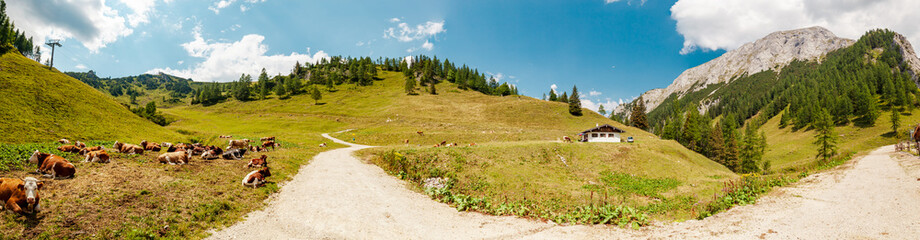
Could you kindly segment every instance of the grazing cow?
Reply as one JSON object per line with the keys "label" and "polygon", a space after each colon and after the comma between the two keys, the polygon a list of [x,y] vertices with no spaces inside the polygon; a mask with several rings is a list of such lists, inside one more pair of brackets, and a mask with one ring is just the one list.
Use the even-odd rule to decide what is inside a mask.
{"label": "grazing cow", "polygon": [[161,146],[157,143],[149,143],[145,140],[143,140],[140,144],[141,147],[145,149],[143,150],[149,151],[158,152],[161,150]]}
{"label": "grazing cow", "polygon": [[267,149],[260,146],[250,146],[249,151],[252,152],[264,152],[268,151]]}
{"label": "grazing cow", "polygon": [[228,160],[238,160],[242,159],[245,154],[247,150],[245,149],[234,149],[224,152],[221,156],[222,158]]}
{"label": "grazing cow", "polygon": [[572,139],[571,138],[567,136],[563,136],[563,142],[565,142],[572,143]]}
{"label": "grazing cow", "polygon": [[228,150],[236,148],[248,149],[248,148],[250,141],[249,139],[243,139],[241,140],[229,140],[229,146],[227,147],[227,151]]}
{"label": "grazing cow", "polygon": [[59,147],[56,149],[62,152],[78,153],[83,149],[78,146],[74,145],[64,145]]}
{"label": "grazing cow", "polygon": [[18,214],[32,214],[37,213],[41,210],[40,205],[40,198],[38,191],[43,187],[43,183],[32,177],[27,177],[23,179],[7,178],[0,178],[0,205],[0,209],[6,209]]}
{"label": "grazing cow", "polygon": [[409,139],[404,139],[403,143],[404,142],[405,145],[406,143],[408,146],[409,143]]}
{"label": "grazing cow", "polygon": [[268,163],[267,160],[267,156],[263,154],[260,158],[256,159],[251,159],[251,160],[247,166],[248,167],[267,167]]}
{"label": "grazing cow", "polygon": [[269,147],[273,150],[276,148],[274,147],[281,145],[279,144],[278,144],[272,140],[273,141],[265,141],[263,142],[261,147],[265,149],[269,148]]}
{"label": "grazing cow", "polygon": [[90,152],[102,150],[104,149],[103,146],[96,146],[94,147],[90,147],[81,149],[79,152],[80,155],[85,155]]}
{"label": "grazing cow", "polygon": [[121,153],[134,154],[143,154],[143,153],[145,149],[143,147],[136,145],[123,143],[116,141],[113,145],[113,149]]}
{"label": "grazing cow", "polygon": [[63,139],[58,140],[59,143],[64,144],[70,144],[71,142],[67,139],[61,138]]}
{"label": "grazing cow", "polygon": [[264,142],[267,141],[274,141],[275,139],[275,137],[273,136],[269,137],[263,137],[259,139]]}
{"label": "grazing cow", "polygon": [[417,131],[417,134],[421,136],[424,136],[424,133],[421,131]]}
{"label": "grazing cow", "polygon": [[475,146],[478,144],[474,143],[470,143],[469,146]]}
{"label": "grazing cow", "polygon": [[164,153],[158,156],[157,159],[160,163],[173,165],[180,164],[178,165],[188,164],[191,157],[191,152],[187,151],[177,151],[175,152],[170,152]]}
{"label": "grazing cow", "polygon": [[76,141],[74,145],[80,148],[86,148],[86,147],[85,143],[79,142],[81,141]]}
{"label": "grazing cow", "polygon": [[29,159],[29,163],[37,164],[38,167],[37,172],[42,173],[44,177],[56,179],[72,178],[75,174],[75,169],[74,165],[62,157],[55,155],[46,153],[42,153],[36,150]]}
{"label": "grazing cow", "polygon": [[222,139],[225,138],[232,138],[232,136],[230,135],[221,135],[218,137]]}
{"label": "grazing cow", "polygon": [[441,146],[444,146],[448,143],[446,141],[443,141],[437,145]]}
{"label": "grazing cow", "polygon": [[85,157],[84,162],[108,163],[110,162],[110,157],[105,150],[96,150],[98,151],[93,151],[86,153]]}
{"label": "grazing cow", "polygon": [[319,144],[319,147],[327,147],[327,145],[324,141],[323,143]]}
{"label": "grazing cow", "polygon": [[268,167],[263,167],[262,169],[256,170],[251,172],[244,177],[242,181],[242,186],[250,186],[254,188],[262,185],[266,182],[264,178],[271,176],[270,171]]}

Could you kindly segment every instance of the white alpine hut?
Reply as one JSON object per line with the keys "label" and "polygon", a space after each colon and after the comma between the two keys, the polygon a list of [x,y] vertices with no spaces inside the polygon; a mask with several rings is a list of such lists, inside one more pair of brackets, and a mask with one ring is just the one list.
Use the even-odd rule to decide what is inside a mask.
{"label": "white alpine hut", "polygon": [[582,138],[580,139],[584,142],[621,142],[620,133],[625,133],[625,131],[621,129],[615,127],[608,124],[604,124],[591,129],[586,130],[580,134]]}

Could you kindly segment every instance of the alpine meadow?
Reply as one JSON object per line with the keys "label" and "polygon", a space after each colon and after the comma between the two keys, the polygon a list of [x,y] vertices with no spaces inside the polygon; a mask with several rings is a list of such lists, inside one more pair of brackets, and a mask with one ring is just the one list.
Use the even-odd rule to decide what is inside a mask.
{"label": "alpine meadow", "polygon": [[912,43],[920,40],[919,18],[904,11],[920,7],[918,3],[891,0],[860,4],[835,4],[806,0],[775,2],[732,0],[717,5],[703,0],[544,2],[316,2],[252,1],[189,2],[152,0],[134,1],[0,1],[0,145],[0,239],[753,239],[909,239],[920,235],[917,227],[920,197],[920,63]]}

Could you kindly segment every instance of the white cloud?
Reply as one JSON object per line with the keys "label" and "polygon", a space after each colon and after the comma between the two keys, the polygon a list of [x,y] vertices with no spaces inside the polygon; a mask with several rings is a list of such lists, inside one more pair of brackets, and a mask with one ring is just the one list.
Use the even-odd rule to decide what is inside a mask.
{"label": "white cloud", "polygon": [[425,39],[436,36],[437,34],[445,32],[444,25],[444,21],[436,22],[428,21],[424,24],[420,24],[410,28],[408,24],[403,22],[398,24],[397,28],[392,27],[385,30],[383,38],[387,39],[391,38],[396,39],[402,42],[409,42],[417,40]]}
{"label": "white cloud", "polygon": [[84,65],[82,64],[78,64],[74,67],[81,70],[84,70],[88,68]]}
{"label": "white cloud", "polygon": [[604,101],[600,100],[594,100],[594,101],[587,99],[581,99],[581,101],[582,107],[587,108],[591,110],[596,112],[599,110],[599,106],[602,105],[604,106],[605,110],[608,114],[612,112],[612,110],[616,105],[617,107],[617,102],[613,101],[609,98]]}
{"label": "white cloud", "polygon": [[143,3],[134,3],[126,5],[132,8],[137,7],[134,14],[128,16],[129,21],[116,10],[106,4],[104,0],[75,0],[71,1],[55,1],[53,5],[45,1],[7,1],[7,8],[8,14],[16,24],[17,28],[22,29],[35,38],[35,42],[42,42],[50,38],[67,39],[72,38],[82,43],[90,52],[95,53],[101,48],[121,38],[132,34],[134,30],[125,23],[137,24],[147,21],[146,17],[153,5],[148,6]]}
{"label": "white cloud", "polygon": [[184,61],[180,60],[178,62],[177,60],[177,65],[181,65],[185,62]]}
{"label": "white cloud", "polygon": [[421,48],[425,49],[429,51],[431,51],[432,50],[434,46],[430,41],[426,40],[425,43],[422,44]]}
{"label": "white cloud", "polygon": [[241,12],[245,12],[250,8],[244,5],[240,5],[240,10]]}
{"label": "white cloud", "polygon": [[128,20],[129,24],[133,27],[137,27],[141,23],[149,23],[149,18],[148,16],[155,6],[156,0],[121,0],[121,2],[134,12],[128,16]]}
{"label": "white cloud", "polygon": [[393,23],[398,22],[402,21],[401,20],[400,18],[394,18],[396,17],[393,18],[392,17],[389,21]]}
{"label": "white cloud", "polygon": [[677,30],[685,39],[681,53],[686,54],[700,49],[707,51],[722,49],[732,50],[746,43],[763,37],[772,32],[815,26],[825,27],[839,36],[854,39],[858,38],[867,31],[877,28],[887,28],[905,35],[916,46],[920,39],[920,15],[915,14],[916,9],[920,9],[920,1],[912,0],[854,0],[846,1],[824,0],[680,0],[671,7],[671,18],[677,21]]}
{"label": "white cloud", "polygon": [[558,92],[557,90],[558,86],[555,84],[553,84],[550,86],[553,91]]}
{"label": "white cloud", "polygon": [[601,92],[595,91],[593,90],[589,92],[589,96],[597,96],[602,94]]}
{"label": "white cloud", "polygon": [[266,55],[268,47],[262,43],[265,37],[257,34],[244,35],[238,42],[218,42],[211,40],[204,40],[199,31],[195,31],[193,41],[181,45],[190,56],[204,59],[201,63],[195,64],[186,69],[159,68],[150,70],[147,73],[156,73],[161,72],[182,77],[191,78],[197,81],[214,81],[223,82],[237,80],[241,74],[258,75],[263,67],[269,74],[288,73],[296,62],[309,62],[314,63],[321,59],[328,59],[329,55],[321,50],[311,56],[308,49],[306,54],[293,52],[288,55]]}
{"label": "white cloud", "polygon": [[216,14],[219,14],[220,10],[229,6],[234,2],[236,1],[234,0],[223,0],[216,2],[212,5],[207,8],[212,11]]}

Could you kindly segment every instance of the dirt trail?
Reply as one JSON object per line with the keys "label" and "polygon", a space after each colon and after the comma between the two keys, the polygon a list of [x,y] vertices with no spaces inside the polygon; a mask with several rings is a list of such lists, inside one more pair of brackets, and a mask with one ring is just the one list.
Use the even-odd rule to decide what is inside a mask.
{"label": "dirt trail", "polygon": [[758,237],[772,239],[884,238],[907,239],[920,236],[920,181],[920,159],[915,157],[891,158],[893,147],[883,147],[839,170],[814,175],[805,179],[797,187],[784,188],[752,205],[739,207],[701,221],[693,220],[675,224],[661,223],[636,231],[607,226],[565,226],[513,217],[499,217],[467,212],[461,212],[408,189],[402,181],[388,175],[376,166],[364,163],[352,156],[353,151],[369,147],[340,141],[323,134],[328,138],[351,147],[320,153],[274,196],[264,210],[250,213],[244,221],[214,233],[211,239],[314,239],[318,238],[375,239],[607,239],[615,238],[651,239],[750,239]]}

